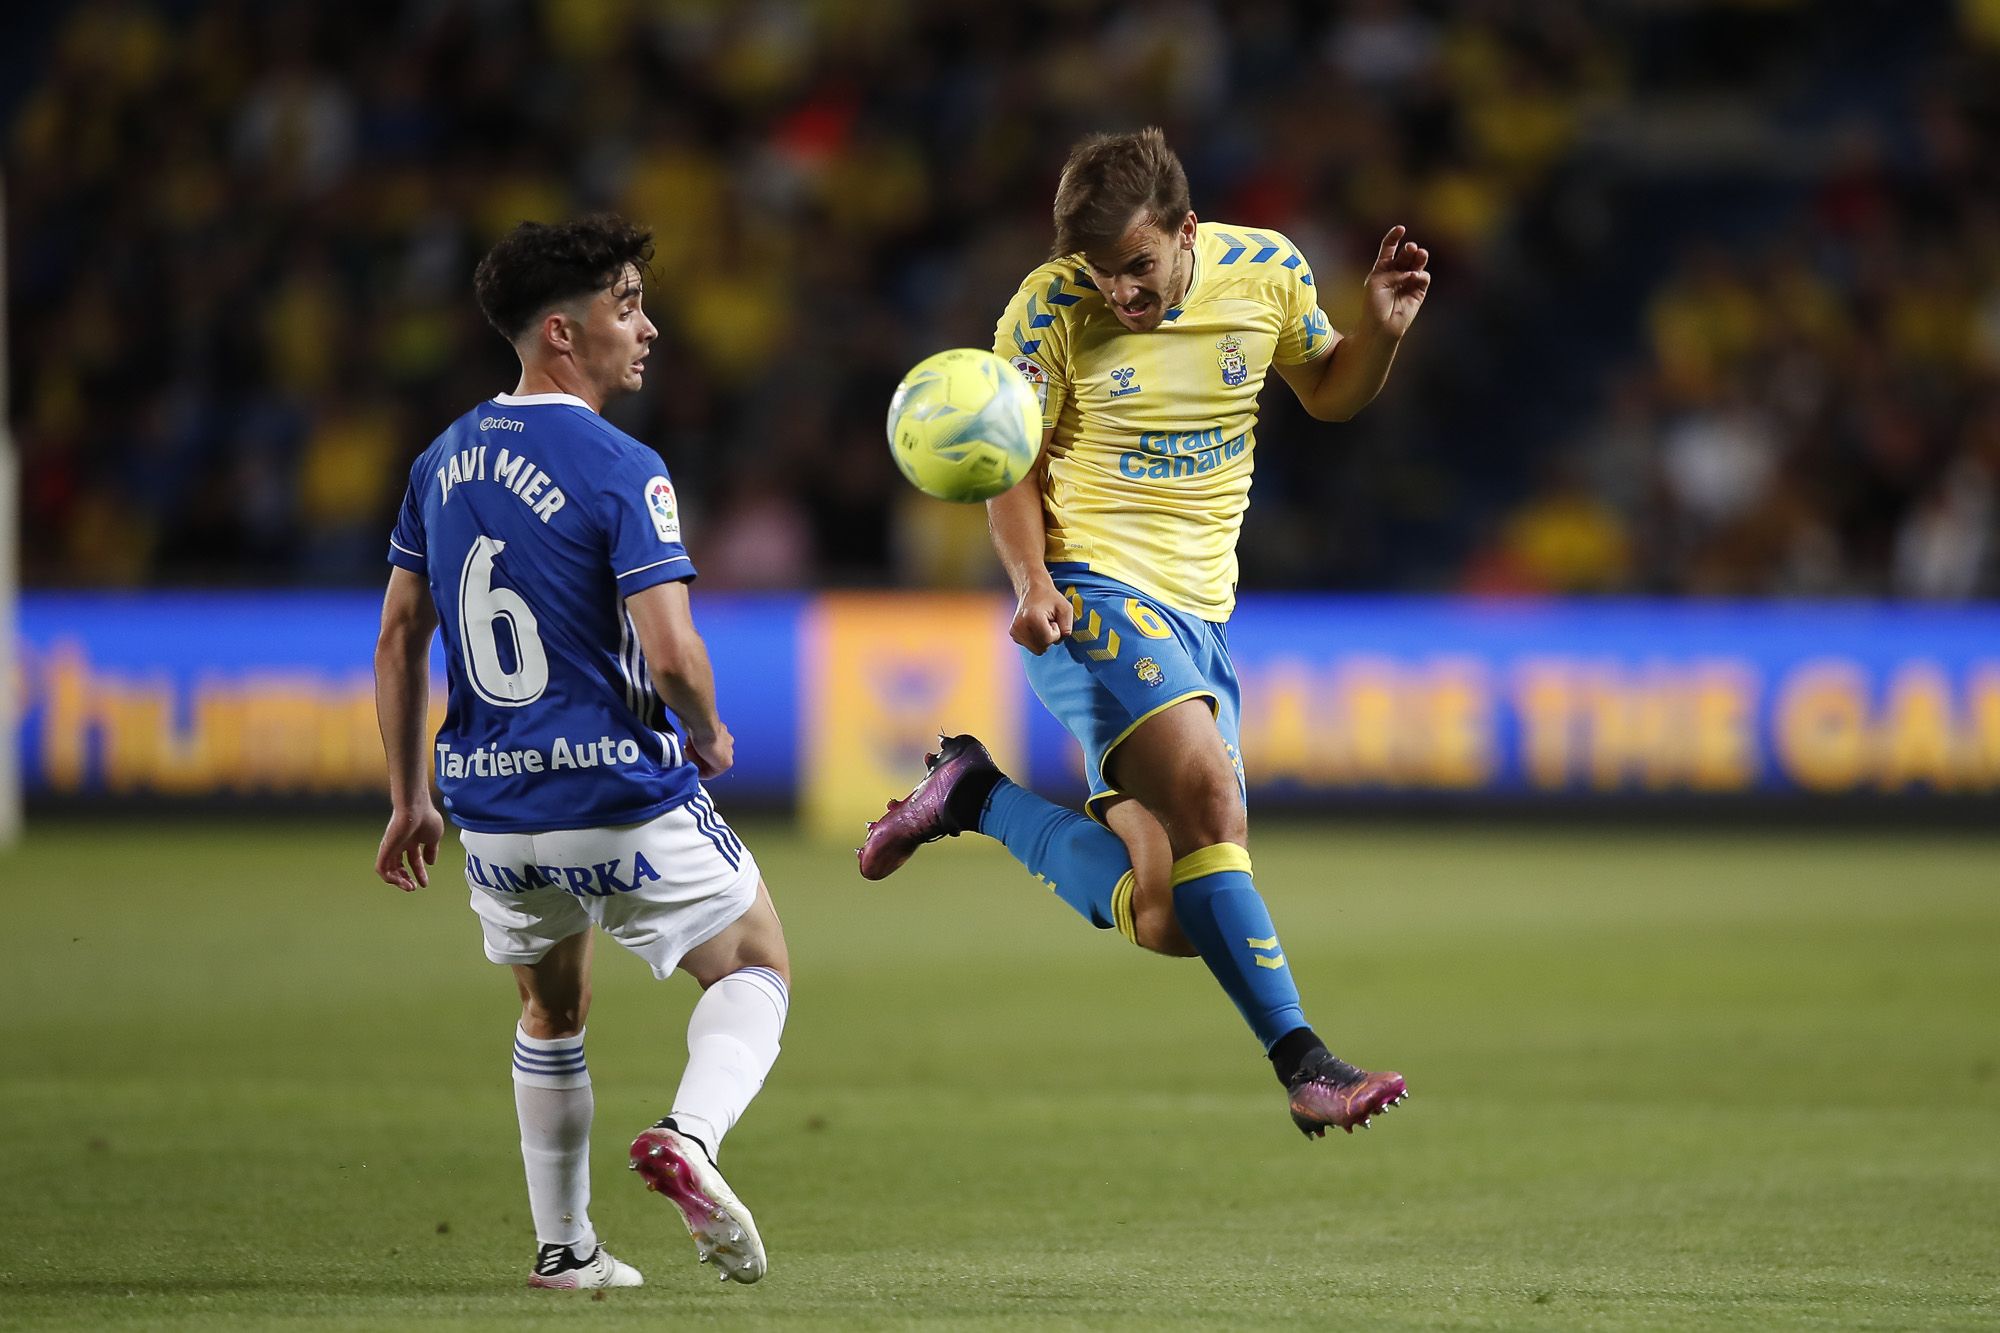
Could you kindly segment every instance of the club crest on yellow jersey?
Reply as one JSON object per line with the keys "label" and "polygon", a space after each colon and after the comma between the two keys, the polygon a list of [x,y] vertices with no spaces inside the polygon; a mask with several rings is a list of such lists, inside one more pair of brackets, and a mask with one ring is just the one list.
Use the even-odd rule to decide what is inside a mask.
{"label": "club crest on yellow jersey", "polygon": [[1243,351],[1241,342],[1234,333],[1225,336],[1217,345],[1220,352],[1218,359],[1222,372],[1222,383],[1228,387],[1236,387],[1242,385],[1248,377],[1248,363]]}

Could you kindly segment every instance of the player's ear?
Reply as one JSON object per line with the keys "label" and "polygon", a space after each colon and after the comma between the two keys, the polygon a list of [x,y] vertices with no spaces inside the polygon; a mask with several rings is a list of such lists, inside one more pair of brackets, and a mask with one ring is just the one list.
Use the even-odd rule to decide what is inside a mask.
{"label": "player's ear", "polygon": [[1192,250],[1196,240],[1197,216],[1191,209],[1185,216],[1180,226],[1177,237],[1180,248]]}
{"label": "player's ear", "polygon": [[571,320],[560,310],[547,312],[541,319],[540,332],[542,341],[553,350],[560,353],[568,352],[573,349],[574,333]]}

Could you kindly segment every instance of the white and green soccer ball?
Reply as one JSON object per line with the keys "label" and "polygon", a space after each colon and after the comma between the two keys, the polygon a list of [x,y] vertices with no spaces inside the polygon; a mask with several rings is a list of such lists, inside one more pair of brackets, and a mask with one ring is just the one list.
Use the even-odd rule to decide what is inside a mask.
{"label": "white and green soccer ball", "polygon": [[952,349],[930,356],[913,368],[897,386],[888,410],[887,434],[892,456],[903,475],[922,492],[940,499],[960,503],[977,503],[1003,493],[1029,473],[1039,453],[1042,439],[1041,410],[1034,391],[1015,367],[992,353],[975,349]]}

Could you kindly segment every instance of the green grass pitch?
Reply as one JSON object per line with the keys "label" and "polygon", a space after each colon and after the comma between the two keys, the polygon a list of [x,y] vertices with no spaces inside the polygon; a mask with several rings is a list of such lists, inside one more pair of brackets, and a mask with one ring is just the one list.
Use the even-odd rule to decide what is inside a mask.
{"label": "green grass pitch", "polygon": [[524,1289],[532,1249],[506,1067],[515,1003],[507,974],[485,962],[451,864],[428,893],[407,898],[371,880],[374,826],[245,820],[233,825],[46,824],[1,862],[8,888],[6,1061],[0,1092],[0,1321],[8,1327],[457,1328],[1895,1328],[2000,1326],[2000,842],[1938,835],[1562,832],[1459,827],[1264,826],[1253,852],[1313,1021],[1349,1059],[1406,1072],[1413,1099],[1369,1132],[1308,1144],[1290,1126],[1268,1066],[1198,962],[1156,959],[1083,925],[988,843],[945,844],[880,887],[858,880],[849,854],[752,821],[743,828],[773,887],[793,945],[795,1003],[783,1058],[722,1158],[767,1238],[773,1269],[755,1289],[713,1282],[669,1208],[623,1171],[623,1143],[666,1108],[679,1072],[692,982],[656,983],[628,954],[601,948],[589,1046],[597,1098],[595,1221],[649,1285],[596,1298]]}

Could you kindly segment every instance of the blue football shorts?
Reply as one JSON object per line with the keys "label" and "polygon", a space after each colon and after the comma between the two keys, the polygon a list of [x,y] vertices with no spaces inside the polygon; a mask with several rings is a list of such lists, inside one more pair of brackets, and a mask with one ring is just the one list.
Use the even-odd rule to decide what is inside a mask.
{"label": "blue football shorts", "polygon": [[1046,708],[1078,742],[1083,750],[1089,791],[1084,810],[1102,822],[1101,804],[1120,793],[1106,778],[1105,769],[1112,752],[1147,719],[1188,698],[1203,698],[1210,706],[1243,790],[1243,768],[1240,752],[1240,689],[1227,648],[1225,625],[1169,608],[1140,590],[1074,563],[1049,566],[1056,588],[1071,601],[1075,616],[1071,635],[1038,656],[1021,649],[1029,683]]}

